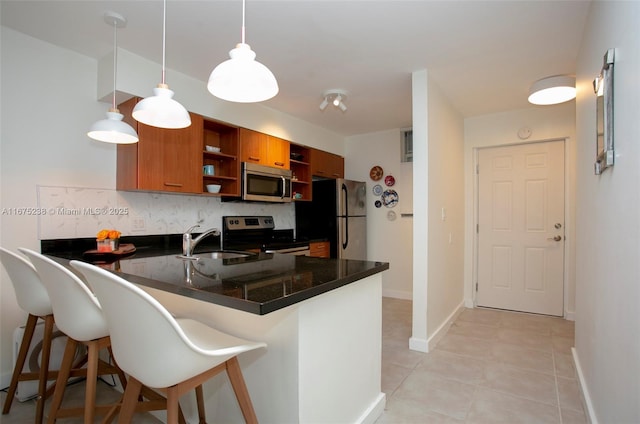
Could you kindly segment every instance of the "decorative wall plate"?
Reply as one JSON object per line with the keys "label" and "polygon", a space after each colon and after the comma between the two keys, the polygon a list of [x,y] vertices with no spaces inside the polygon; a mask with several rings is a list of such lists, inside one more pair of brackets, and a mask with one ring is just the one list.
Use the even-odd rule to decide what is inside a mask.
{"label": "decorative wall plate", "polygon": [[390,187],[394,185],[395,183],[395,178],[391,175],[389,175],[385,177],[385,184]]}
{"label": "decorative wall plate", "polygon": [[389,210],[387,214],[387,219],[390,221],[394,221],[396,218],[397,217],[395,212],[393,210]]}
{"label": "decorative wall plate", "polygon": [[370,177],[373,181],[377,181],[381,179],[384,173],[383,169],[379,166],[375,166],[371,168],[370,173]]}
{"label": "decorative wall plate", "polygon": [[396,191],[391,189],[388,189],[383,192],[382,197],[382,202],[386,207],[391,208],[395,207],[398,202],[398,195]]}
{"label": "decorative wall plate", "polygon": [[382,186],[380,184],[376,184],[373,188],[373,193],[375,196],[379,196],[382,194],[383,190]]}
{"label": "decorative wall plate", "polygon": [[378,200],[376,200],[374,204],[376,208],[380,208],[382,205],[382,201]]}

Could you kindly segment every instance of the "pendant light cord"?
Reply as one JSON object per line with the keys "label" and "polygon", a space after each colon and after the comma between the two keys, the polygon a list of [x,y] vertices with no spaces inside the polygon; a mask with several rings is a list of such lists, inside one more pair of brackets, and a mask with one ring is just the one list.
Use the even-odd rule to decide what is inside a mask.
{"label": "pendant light cord", "polygon": [[245,44],[245,0],[243,0],[242,17],[241,39],[242,44]]}
{"label": "pendant light cord", "polygon": [[113,68],[113,85],[112,106],[113,109],[116,110],[116,83],[117,61],[117,23],[114,19],[113,23],[114,29],[114,58],[113,63],[114,61]]}
{"label": "pendant light cord", "polygon": [[162,78],[161,80],[163,85],[165,85],[165,62],[166,40],[166,0],[164,0],[163,5],[163,33],[162,54]]}

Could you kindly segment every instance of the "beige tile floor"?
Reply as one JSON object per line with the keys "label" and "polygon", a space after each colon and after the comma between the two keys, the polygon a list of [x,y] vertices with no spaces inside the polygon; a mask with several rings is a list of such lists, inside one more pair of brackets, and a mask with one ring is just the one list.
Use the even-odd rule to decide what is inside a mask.
{"label": "beige tile floor", "polygon": [[[0,424],[29,424],[34,422],[36,405],[35,400],[28,400],[23,403],[15,399],[8,415],[0,415]],[[63,407],[83,406],[84,398],[85,384],[83,380],[67,386],[63,403]],[[98,380],[97,389],[97,402],[101,404],[108,404],[117,402],[122,395],[105,382],[110,382],[110,378],[108,375],[105,380]],[[162,422],[150,414],[136,414],[134,424],[161,424]],[[82,424],[84,420],[80,417],[59,419],[55,422],[62,424]],[[45,405],[45,416],[43,422],[47,422],[50,398]],[[6,396],[6,391],[2,391],[0,398],[3,406]],[[93,423],[100,423],[102,418],[97,416]],[[113,422],[117,422],[116,418]]]}
{"label": "beige tile floor", "polygon": [[[559,423],[563,424],[586,423],[570,350],[573,345],[574,326],[572,322],[554,318],[483,309],[465,309],[433,351],[427,354],[408,350],[408,341],[411,334],[411,301],[383,298],[383,315],[382,389],[387,395],[387,407],[377,424],[407,423],[476,423],[480,424],[501,423]],[[35,411],[35,401],[20,402],[14,401],[10,414],[0,416],[0,424],[21,424],[33,422]],[[67,404],[78,405],[83,401],[84,383],[70,385]],[[113,402],[120,395],[104,383],[99,382],[99,402]],[[135,423],[156,424],[161,422],[148,414],[137,414]],[[81,423],[80,419],[65,419],[57,422],[70,424]],[[4,403],[6,392],[1,392],[0,400]]]}
{"label": "beige tile floor", "polygon": [[509,423],[557,423],[562,424],[587,423],[571,354],[574,337],[574,322],[557,318],[477,308],[464,310],[435,348],[428,354],[408,350],[408,341],[411,334],[411,301],[383,298],[383,315],[382,390],[387,394],[387,404],[383,416],[378,419],[377,424],[403,423]]}

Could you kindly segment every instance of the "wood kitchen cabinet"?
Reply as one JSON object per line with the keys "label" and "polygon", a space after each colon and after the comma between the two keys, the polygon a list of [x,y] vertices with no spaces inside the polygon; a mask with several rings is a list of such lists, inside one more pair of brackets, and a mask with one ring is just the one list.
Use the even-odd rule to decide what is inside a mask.
{"label": "wood kitchen cabinet", "polygon": [[289,141],[262,133],[244,128],[240,128],[240,154],[241,162],[246,162],[285,169],[289,169],[290,163],[289,155],[290,153],[290,145]]}
{"label": "wood kitchen cabinet", "polygon": [[[292,172],[292,181],[294,197],[294,201],[312,201],[312,180],[310,164],[310,148],[292,143],[290,143],[290,168]],[[299,194],[300,197],[296,197],[295,194]]]}
{"label": "wood kitchen cabinet", "polygon": [[116,189],[121,190],[141,190],[192,193],[202,193],[202,162],[203,118],[196,114],[190,113],[192,123],[189,127],[182,129],[165,129],[149,126],[135,121],[130,114],[140,98],[133,98],[119,105],[120,112],[124,115],[124,121],[128,123],[137,131],[139,138],[139,143],[117,146],[117,174]]}
{"label": "wood kitchen cabinet", "polygon": [[[203,165],[214,165],[214,175],[201,175],[201,192],[207,192],[206,185],[211,184],[217,184],[221,185],[219,196],[239,196],[241,183],[240,172],[240,161],[238,160],[239,148],[239,129],[230,125],[212,120],[204,119],[203,124],[203,136],[199,152],[202,157],[202,161]],[[217,147],[221,150],[217,152],[207,151],[207,146]]]}
{"label": "wood kitchen cabinet", "polygon": [[309,244],[310,252],[309,256],[313,257],[330,258],[330,244],[327,240],[322,242],[312,242]]}
{"label": "wood kitchen cabinet", "polygon": [[312,175],[328,178],[344,178],[344,158],[338,155],[328,152],[316,149],[310,149],[310,162]]}

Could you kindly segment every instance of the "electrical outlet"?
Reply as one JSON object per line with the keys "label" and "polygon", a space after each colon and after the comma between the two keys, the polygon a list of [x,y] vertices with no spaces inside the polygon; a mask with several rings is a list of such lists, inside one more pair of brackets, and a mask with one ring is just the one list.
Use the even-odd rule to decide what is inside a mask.
{"label": "electrical outlet", "polygon": [[132,220],[132,230],[135,231],[143,231],[145,228],[145,219],[142,217],[134,217]]}

